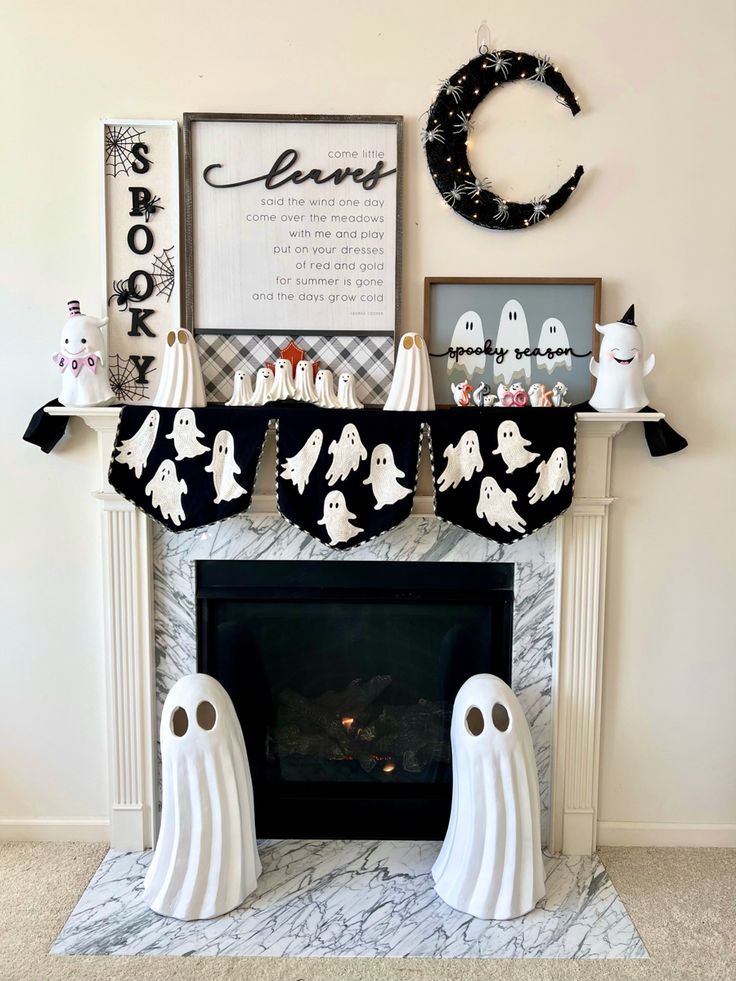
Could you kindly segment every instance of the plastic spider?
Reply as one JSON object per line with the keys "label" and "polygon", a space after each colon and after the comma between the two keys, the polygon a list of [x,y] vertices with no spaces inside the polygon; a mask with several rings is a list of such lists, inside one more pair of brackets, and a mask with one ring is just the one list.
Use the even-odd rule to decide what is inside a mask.
{"label": "plastic spider", "polygon": [[108,301],[108,306],[115,298],[120,311],[127,311],[129,302],[140,301],[142,298],[135,287],[129,288],[128,281],[124,279],[119,281],[112,281],[113,292]]}
{"label": "plastic spider", "polygon": [[506,222],[509,218],[509,208],[508,203],[499,197],[496,201],[496,211],[494,215],[494,220],[501,222]]}
{"label": "plastic spider", "polygon": [[460,111],[453,126],[453,131],[458,134],[467,133],[471,132],[473,128],[473,124],[471,120],[471,116],[462,111]]}
{"label": "plastic spider", "polygon": [[431,128],[428,127],[422,130],[421,137],[423,146],[432,143],[444,144],[446,141],[438,124]]}
{"label": "plastic spider", "polygon": [[463,190],[466,190],[474,200],[477,200],[483,191],[489,191],[491,187],[490,181],[485,178],[476,178],[474,180],[465,182],[463,186]]}
{"label": "plastic spider", "polygon": [[461,83],[453,83],[450,79],[446,79],[441,84],[441,92],[451,97],[458,103],[463,92]]}
{"label": "plastic spider", "polygon": [[504,56],[501,51],[494,51],[487,55],[487,63],[483,67],[492,67],[496,73],[502,73],[505,79],[509,76],[509,69],[512,63],[512,59]]}
{"label": "plastic spider", "polygon": [[450,204],[455,204],[461,200],[463,193],[463,187],[455,183],[452,188],[443,192],[443,199]]}
{"label": "plastic spider", "polygon": [[551,68],[551,64],[547,58],[543,56],[537,56],[537,64],[531,77],[531,80],[537,82],[542,83],[546,82],[545,76],[547,71]]}
{"label": "plastic spider", "polygon": [[529,220],[533,223],[537,223],[542,219],[547,217],[546,211],[547,207],[547,199],[541,198],[534,198],[531,202],[533,210]]}
{"label": "plastic spider", "polygon": [[145,217],[145,222],[148,223],[149,219],[155,215],[159,210],[165,210],[164,206],[160,205],[160,196],[155,196],[143,205],[140,210],[140,214]]}

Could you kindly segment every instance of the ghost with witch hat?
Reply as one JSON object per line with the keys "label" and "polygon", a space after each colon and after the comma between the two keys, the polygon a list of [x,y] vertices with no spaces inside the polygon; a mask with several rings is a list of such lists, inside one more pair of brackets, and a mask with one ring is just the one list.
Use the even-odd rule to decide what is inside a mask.
{"label": "ghost with witch hat", "polygon": [[376,502],[374,509],[379,510],[386,505],[393,505],[411,493],[411,489],[401,485],[397,479],[405,477],[405,473],[396,467],[392,449],[388,444],[378,444],[374,449],[371,455],[369,476],[364,480],[363,485],[371,485]]}
{"label": "ghost with witch hat", "polygon": [[633,304],[626,312],[620,321],[604,325],[596,325],[596,329],[602,336],[598,361],[591,357],[590,370],[597,380],[594,394],[590,400],[591,407],[599,411],[638,411],[649,404],[642,379],[654,369],[655,357],[652,353],[645,360],[642,336],[635,322],[635,310]]}
{"label": "ghost with witch hat", "polygon": [[184,459],[193,458],[207,452],[210,448],[198,441],[206,435],[198,429],[195,415],[192,409],[184,408],[177,411],[174,417],[172,432],[165,437],[174,441],[174,447],[176,451],[176,460],[180,461]]}

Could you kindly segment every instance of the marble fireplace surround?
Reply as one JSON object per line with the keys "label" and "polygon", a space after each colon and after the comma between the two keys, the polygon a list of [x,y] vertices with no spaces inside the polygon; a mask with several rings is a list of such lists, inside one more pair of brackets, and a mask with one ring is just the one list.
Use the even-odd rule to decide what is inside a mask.
{"label": "marble fireplace surround", "polygon": [[[304,558],[466,560],[514,561],[516,565],[514,628],[514,686],[522,701],[534,733],[540,771],[543,809],[549,818],[548,849],[570,855],[590,855],[596,848],[599,747],[607,532],[613,437],[630,422],[642,423],[637,413],[578,413],[576,485],[572,508],[558,522],[514,546],[502,547],[441,523],[431,513],[431,500],[417,493],[413,517],[386,536],[339,557],[276,516],[273,494],[256,494],[248,514],[206,529],[177,536],[154,527],[150,519],[115,492],[106,479],[120,410],[113,408],[56,408],[46,409],[50,414],[80,417],[98,435],[98,491],[93,495],[101,502],[108,703],[107,724],[110,779],[110,844],[117,851],[140,851],[154,844],[157,813],[157,678],[160,694],[185,670],[193,670],[192,653],[194,641],[193,570],[197,558],[254,558],[266,541],[292,559],[295,549]],[[161,584],[154,615],[155,580]],[[646,418],[652,422],[664,417],[653,413]],[[156,672],[156,644],[161,662]]]}

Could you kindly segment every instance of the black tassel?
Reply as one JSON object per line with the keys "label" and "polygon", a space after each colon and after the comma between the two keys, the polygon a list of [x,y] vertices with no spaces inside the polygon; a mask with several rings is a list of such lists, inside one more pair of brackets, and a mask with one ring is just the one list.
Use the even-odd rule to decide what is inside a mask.
{"label": "black tassel", "polygon": [[[688,445],[688,441],[663,419],[655,422],[644,423],[644,431],[646,440],[651,456],[656,457],[670,455],[685,449]],[[639,411],[644,413],[659,411],[648,405]]]}
{"label": "black tassel", "polygon": [[45,404],[34,413],[23,436],[24,440],[39,447],[45,453],[50,453],[64,436],[68,425],[69,416],[51,416],[44,411],[48,407],[61,405],[57,398]]}

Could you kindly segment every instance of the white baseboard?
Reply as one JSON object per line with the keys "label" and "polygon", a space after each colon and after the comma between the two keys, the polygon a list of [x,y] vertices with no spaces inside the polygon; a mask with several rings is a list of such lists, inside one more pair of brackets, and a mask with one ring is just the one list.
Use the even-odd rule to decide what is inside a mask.
{"label": "white baseboard", "polygon": [[598,844],[604,846],[663,847],[736,847],[736,824],[683,824],[598,821]]}
{"label": "white baseboard", "polygon": [[37,841],[65,841],[110,842],[110,823],[106,818],[90,819],[10,819],[0,818],[0,840]]}

